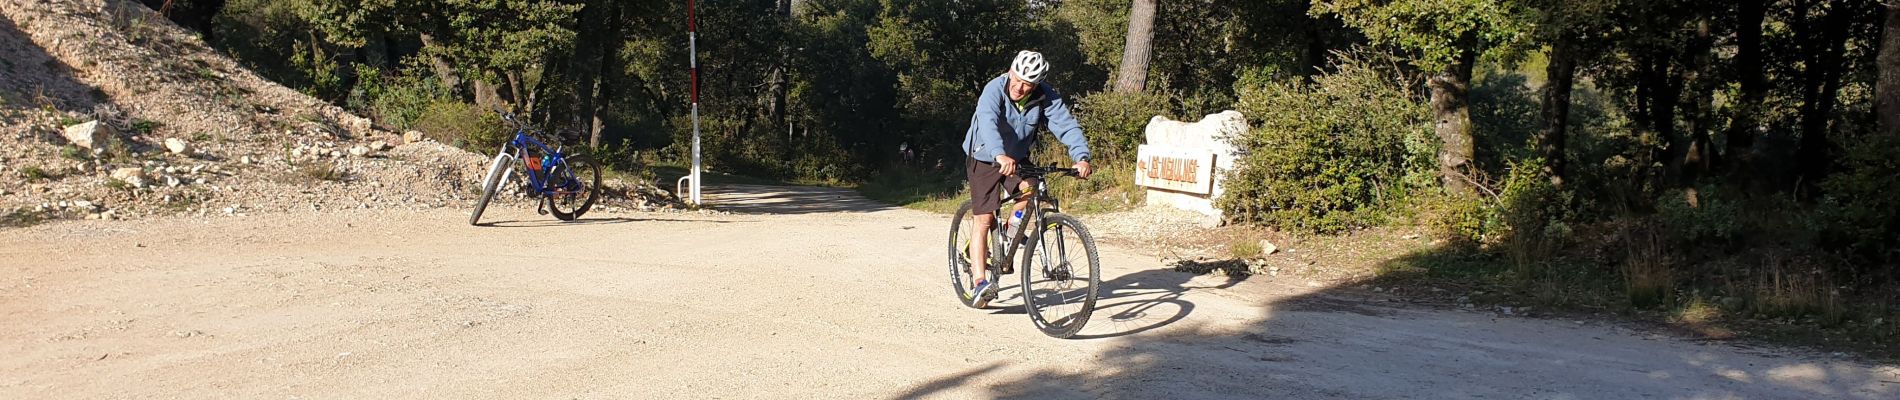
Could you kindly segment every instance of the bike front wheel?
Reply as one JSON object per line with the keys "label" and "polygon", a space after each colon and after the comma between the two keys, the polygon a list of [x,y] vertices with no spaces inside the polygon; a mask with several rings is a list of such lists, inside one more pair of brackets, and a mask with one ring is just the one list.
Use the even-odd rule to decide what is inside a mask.
{"label": "bike front wheel", "polygon": [[1099,258],[1094,239],[1085,226],[1072,217],[1058,213],[1048,213],[1025,251],[1021,264],[1027,267],[1022,272],[1022,286],[1025,308],[1033,323],[1044,333],[1055,338],[1069,338],[1079,332],[1088,322],[1097,301],[1100,282]]}
{"label": "bike front wheel", "polygon": [[469,221],[470,225],[478,225],[479,220],[487,206],[496,194],[509,169],[512,165],[513,158],[504,151],[497,154],[483,180],[481,188],[482,192],[471,213]]}
{"label": "bike front wheel", "polygon": [[573,155],[565,158],[564,162],[559,165],[550,167],[549,173],[550,181],[548,185],[555,191],[550,195],[549,204],[551,213],[557,218],[563,221],[572,221],[586,213],[597,200],[601,183],[600,167],[589,158],[583,155]]}

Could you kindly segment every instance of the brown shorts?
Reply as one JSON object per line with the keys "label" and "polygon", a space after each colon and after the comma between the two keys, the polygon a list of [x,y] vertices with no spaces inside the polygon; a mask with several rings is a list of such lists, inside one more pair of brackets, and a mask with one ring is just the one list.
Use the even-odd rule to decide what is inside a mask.
{"label": "brown shorts", "polygon": [[[1000,173],[1000,168],[996,163],[980,161],[971,157],[966,157],[966,171],[969,183],[972,203],[972,214],[979,215],[993,213],[1001,207],[1003,193],[1015,191],[1022,181],[1018,176],[1005,176]],[[1035,165],[1026,161],[1018,161],[1018,166],[1029,165]]]}

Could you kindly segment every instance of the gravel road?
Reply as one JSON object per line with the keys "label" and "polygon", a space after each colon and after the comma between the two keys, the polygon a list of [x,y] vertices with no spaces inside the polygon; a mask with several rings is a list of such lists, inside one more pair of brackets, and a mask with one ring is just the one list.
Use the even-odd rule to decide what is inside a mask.
{"label": "gravel road", "polygon": [[965,309],[953,298],[941,265],[947,217],[880,205],[841,190],[755,186],[713,187],[710,199],[733,214],[603,213],[566,225],[511,205],[489,210],[491,226],[467,227],[465,210],[366,210],[132,221],[70,221],[0,232],[0,399],[111,398],[765,398],[1203,398],[1900,399],[1900,368],[1793,350],[1749,348],[1672,338],[1604,322],[1521,318],[1373,302],[1352,291],[1260,276],[1238,279],[1171,272],[1142,249],[1105,247],[1103,305],[1079,340],[1051,340],[1035,330],[1007,289],[992,310]]}

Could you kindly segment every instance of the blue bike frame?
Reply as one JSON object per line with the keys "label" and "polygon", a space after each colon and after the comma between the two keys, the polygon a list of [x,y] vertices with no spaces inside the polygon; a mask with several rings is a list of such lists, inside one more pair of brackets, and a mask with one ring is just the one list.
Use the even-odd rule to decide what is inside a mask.
{"label": "blue bike frame", "polygon": [[[504,146],[504,153],[508,147],[513,147],[513,157],[524,162],[522,168],[528,170],[527,176],[528,182],[537,195],[550,196],[569,194],[577,190],[580,184],[574,177],[570,168],[560,168],[561,177],[565,184],[557,188],[546,186],[550,180],[548,174],[554,167],[566,165],[566,156],[563,151],[550,149],[544,144],[528,135],[528,130],[524,128],[518,128],[514,138]],[[540,171],[535,171],[526,167],[527,150],[531,146],[548,156]]]}

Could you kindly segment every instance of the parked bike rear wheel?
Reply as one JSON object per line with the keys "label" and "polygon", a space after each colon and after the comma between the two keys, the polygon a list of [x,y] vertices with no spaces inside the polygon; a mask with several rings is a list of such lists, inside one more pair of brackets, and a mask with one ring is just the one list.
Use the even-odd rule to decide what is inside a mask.
{"label": "parked bike rear wheel", "polygon": [[508,174],[514,158],[504,152],[497,154],[482,182],[482,194],[478,199],[471,213],[469,221],[470,225],[478,225],[480,219],[487,206],[496,194],[502,182]]}
{"label": "parked bike rear wheel", "polygon": [[572,221],[586,213],[597,200],[601,183],[601,173],[598,165],[584,155],[567,156],[562,164],[548,167],[549,187],[563,192],[551,195],[549,207],[554,216],[563,221]]}
{"label": "parked bike rear wheel", "polygon": [[1093,237],[1079,221],[1067,215],[1050,212],[1045,219],[1023,254],[1022,286],[1025,308],[1033,323],[1044,333],[1055,338],[1068,338],[1079,332],[1088,322],[1097,301],[1100,282],[1099,259]]}

